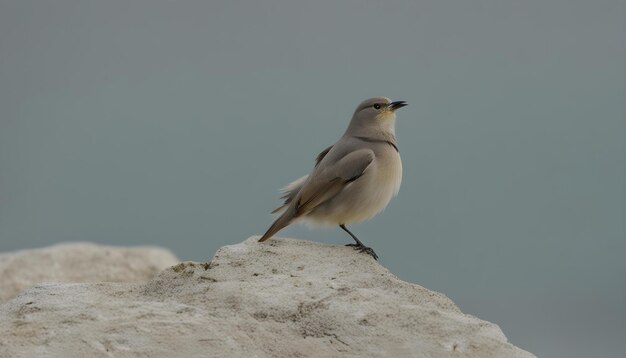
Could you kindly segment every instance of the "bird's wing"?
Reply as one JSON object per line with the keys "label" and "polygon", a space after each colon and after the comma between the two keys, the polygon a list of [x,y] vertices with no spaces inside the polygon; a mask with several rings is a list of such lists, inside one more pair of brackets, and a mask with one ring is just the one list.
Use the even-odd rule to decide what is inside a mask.
{"label": "bird's wing", "polygon": [[[284,203],[279,207],[273,210],[272,213],[278,212],[286,208],[296,196],[304,184],[309,175],[304,175],[306,176],[301,177],[290,183],[281,189],[282,194],[281,199],[284,199]],[[333,147],[333,145],[331,145],[318,154],[315,161],[315,167],[317,167],[322,160],[328,153]]]}
{"label": "bird's wing", "polygon": [[311,177],[303,186],[298,195],[298,199],[296,205],[296,210],[297,216],[308,213],[316,207],[339,193],[346,185],[362,176],[374,159],[374,152],[369,149],[360,149],[349,153],[334,163],[322,167],[317,166],[311,175]]}
{"label": "bird's wing", "polygon": [[333,147],[333,144],[325,149],[320,153],[318,155],[316,158],[316,161],[315,166],[319,165],[319,164],[328,153]]}

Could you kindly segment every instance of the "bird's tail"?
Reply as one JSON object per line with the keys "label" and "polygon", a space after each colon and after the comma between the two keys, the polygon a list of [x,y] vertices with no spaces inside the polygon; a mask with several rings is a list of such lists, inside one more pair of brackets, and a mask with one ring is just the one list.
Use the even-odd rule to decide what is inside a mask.
{"label": "bird's tail", "polygon": [[289,209],[275,220],[266,232],[258,241],[261,242],[265,241],[271,237],[279,231],[290,224],[293,220],[294,216]]}

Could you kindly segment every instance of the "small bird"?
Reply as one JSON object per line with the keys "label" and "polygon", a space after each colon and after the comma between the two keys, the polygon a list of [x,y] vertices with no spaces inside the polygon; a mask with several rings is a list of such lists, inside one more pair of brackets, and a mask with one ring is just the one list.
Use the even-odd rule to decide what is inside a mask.
{"label": "small bird", "polygon": [[373,249],[364,245],[345,225],[361,222],[371,218],[384,209],[400,189],[402,174],[402,166],[395,134],[396,110],[407,105],[405,101],[392,101],[385,97],[374,97],[361,102],[356,109],[345,133],[335,144],[325,149],[317,156],[314,167],[310,174],[293,181],[282,189],[284,204],[271,213],[283,212],[258,241],[263,242],[285,227],[296,221],[303,220],[310,223],[328,226],[338,225],[352,237],[356,243],[346,245],[379,259]]}

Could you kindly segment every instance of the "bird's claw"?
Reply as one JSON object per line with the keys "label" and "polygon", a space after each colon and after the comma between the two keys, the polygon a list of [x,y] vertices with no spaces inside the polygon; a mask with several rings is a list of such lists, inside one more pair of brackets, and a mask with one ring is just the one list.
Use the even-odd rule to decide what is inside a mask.
{"label": "bird's claw", "polygon": [[376,260],[378,260],[378,256],[372,248],[361,245],[354,243],[350,243],[352,244],[346,244],[346,246],[352,247],[356,250],[360,252],[368,254],[374,258]]}

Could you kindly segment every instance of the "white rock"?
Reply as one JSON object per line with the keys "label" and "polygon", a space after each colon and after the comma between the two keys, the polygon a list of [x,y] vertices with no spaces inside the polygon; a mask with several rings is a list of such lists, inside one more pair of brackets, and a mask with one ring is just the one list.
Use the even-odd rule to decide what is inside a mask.
{"label": "white rock", "polygon": [[221,248],[210,263],[181,263],[164,271],[146,284],[101,283],[97,284],[49,284],[36,286],[0,307],[0,357],[6,357],[291,357],[533,357],[533,355],[511,345],[496,325],[462,313],[454,303],[443,295],[398,279],[370,257],[346,247],[289,239],[276,239],[261,244],[253,237],[240,244]]}
{"label": "white rock", "polygon": [[160,271],[179,262],[177,258],[167,249],[156,247],[120,247],[106,246],[89,243],[65,243],[38,249],[24,250],[0,254],[0,303],[4,302],[37,283],[50,282],[145,282],[152,278]]}

